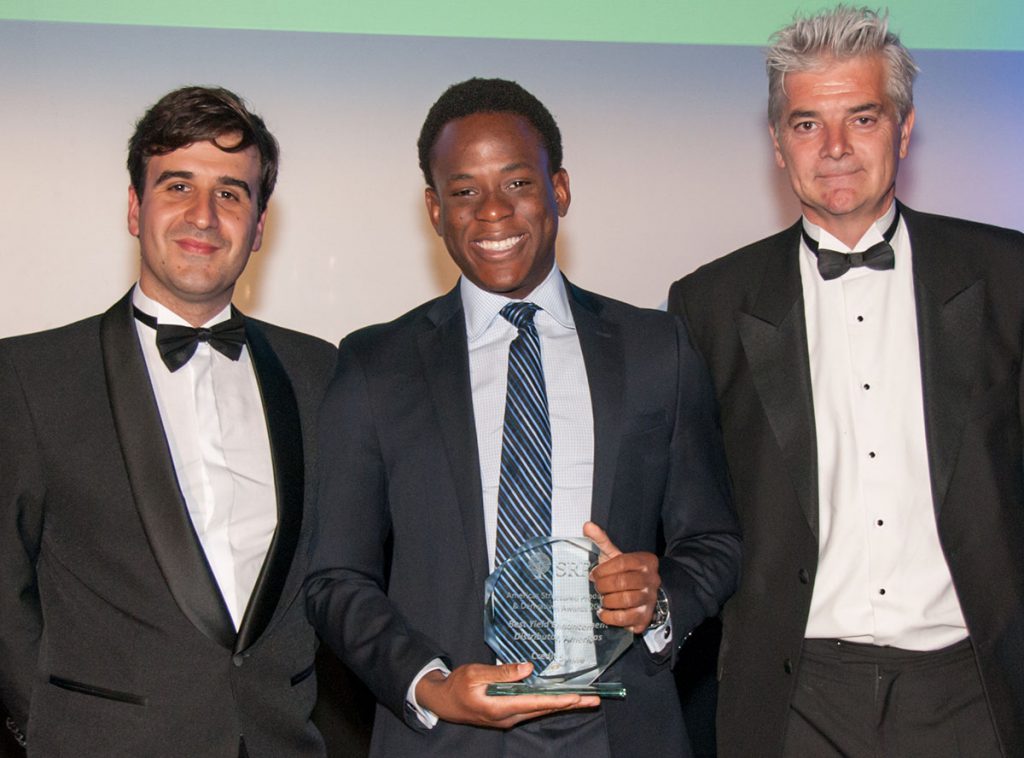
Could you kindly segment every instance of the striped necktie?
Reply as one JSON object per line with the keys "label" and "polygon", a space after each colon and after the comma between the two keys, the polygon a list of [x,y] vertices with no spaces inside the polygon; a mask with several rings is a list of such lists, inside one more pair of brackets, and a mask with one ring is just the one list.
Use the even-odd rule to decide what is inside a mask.
{"label": "striped necktie", "polygon": [[[498,566],[530,538],[551,536],[551,432],[539,337],[533,318],[539,308],[531,302],[512,302],[502,308],[500,314],[520,331],[509,347],[506,401],[499,484],[495,560]],[[503,613],[523,628],[536,630],[541,633],[525,640],[503,639],[499,658],[505,662],[532,660],[535,664],[535,673],[539,674],[554,657],[554,641],[538,639],[550,633],[553,613],[550,601],[552,586],[550,570],[539,576],[529,569],[525,560],[509,566],[507,579],[516,585],[516,594],[541,600],[503,609]],[[550,560],[550,545],[546,549]]]}

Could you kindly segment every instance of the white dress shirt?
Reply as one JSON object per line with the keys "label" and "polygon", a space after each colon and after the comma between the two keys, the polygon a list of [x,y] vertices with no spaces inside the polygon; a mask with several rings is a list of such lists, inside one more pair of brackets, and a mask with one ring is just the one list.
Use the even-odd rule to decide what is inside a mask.
{"label": "white dress shirt", "polygon": [[[887,272],[853,267],[842,277],[825,282],[818,274],[815,255],[801,240],[800,267],[807,329],[818,458],[819,559],[806,634],[808,638],[830,638],[916,650],[936,650],[966,638],[966,626],[938,538],[926,445],[911,244],[902,219],[891,242],[895,255],[895,268]],[[852,249],[804,218],[804,229],[825,248],[859,253],[879,241],[895,216],[895,202]]]}
{"label": "white dress shirt", "polygon": [[[552,535],[558,537],[581,537],[583,524],[590,519],[594,448],[593,413],[585,365],[561,274],[555,266],[548,276],[526,299],[540,307],[534,318],[539,337],[548,401],[552,448]],[[473,407],[480,463],[485,527],[490,570],[494,568],[500,470],[507,382],[509,346],[518,334],[518,329],[500,315],[500,309],[510,302],[508,298],[482,290],[463,277],[459,284],[465,313]]]}
{"label": "white dress shirt", "polygon": [[[277,525],[277,502],[269,438],[260,391],[248,349],[243,347],[239,360],[233,361],[201,341],[191,359],[173,374],[162,361],[155,341],[155,330],[136,319],[137,331],[159,410],[178,482],[196,533],[236,629],[240,627],[247,606]],[[133,294],[133,305],[161,322],[189,326],[187,322],[168,309],[145,295],[137,284]],[[208,322],[207,327],[230,318],[230,306]]]}

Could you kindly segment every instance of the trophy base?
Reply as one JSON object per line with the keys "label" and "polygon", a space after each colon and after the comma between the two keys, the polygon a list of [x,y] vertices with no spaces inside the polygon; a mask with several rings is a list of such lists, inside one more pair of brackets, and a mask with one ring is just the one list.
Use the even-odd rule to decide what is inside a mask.
{"label": "trophy base", "polygon": [[600,682],[587,685],[545,685],[516,682],[490,683],[485,691],[488,696],[541,695],[561,695],[565,694],[596,695],[603,698],[616,699],[625,699],[627,690],[622,683],[614,683]]}

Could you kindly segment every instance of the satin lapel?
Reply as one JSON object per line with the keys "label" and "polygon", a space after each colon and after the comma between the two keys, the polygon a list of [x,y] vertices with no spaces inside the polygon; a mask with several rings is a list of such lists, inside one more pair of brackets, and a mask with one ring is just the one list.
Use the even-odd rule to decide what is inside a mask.
{"label": "satin lapel", "polygon": [[150,380],[135,330],[130,292],[101,318],[101,342],[110,405],[135,503],[152,551],[177,605],[194,626],[210,639],[230,650],[235,640],[234,627],[191,522],[177,480]]}
{"label": "satin lapel", "polygon": [[613,488],[622,434],[622,417],[625,381],[624,355],[619,326],[600,317],[600,304],[566,281],[572,312],[587,374],[594,422],[594,463],[591,520],[608,529]]}
{"label": "satin lapel", "polygon": [[436,417],[442,433],[442,438],[462,517],[463,531],[475,581],[482,587],[488,572],[488,564],[477,439],[472,406],[467,339],[460,295],[457,287],[438,301],[427,315],[432,323],[418,338],[418,346]]}
{"label": "satin lapel", "polygon": [[235,646],[236,651],[245,650],[253,644],[264,630],[278,607],[295,559],[296,548],[302,527],[304,500],[304,468],[303,443],[298,406],[290,380],[273,349],[258,326],[246,320],[246,339],[253,362],[263,402],[271,448],[277,497],[277,527],[245,613]]}
{"label": "satin lapel", "polygon": [[766,261],[756,301],[749,313],[737,312],[737,327],[759,397],[785,461],[801,507],[814,534],[818,532],[817,452],[806,326],[798,261],[799,221],[775,250],[765,251]]}
{"label": "satin lapel", "polygon": [[984,282],[965,268],[962,262],[971,258],[972,250],[950,250],[944,240],[914,212],[902,208],[911,241],[924,401],[925,428],[935,509],[937,514],[941,509],[959,450],[974,383],[986,296]]}

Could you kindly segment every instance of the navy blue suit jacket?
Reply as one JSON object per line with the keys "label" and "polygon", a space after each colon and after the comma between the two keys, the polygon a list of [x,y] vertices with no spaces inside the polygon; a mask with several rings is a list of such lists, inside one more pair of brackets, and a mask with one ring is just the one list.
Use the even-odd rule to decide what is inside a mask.
{"label": "navy blue suit jacket", "polygon": [[[322,638],[364,679],[380,701],[372,741],[373,755],[500,755],[501,731],[443,723],[426,733],[406,707],[406,690],[426,662],[438,656],[454,665],[495,662],[484,638],[482,605],[488,568],[479,463],[472,407],[465,323],[458,288],[391,323],[362,329],[341,342],[338,373],[325,401],[320,436],[323,476],[319,500],[321,530],[309,592],[310,611]],[[705,366],[693,350],[681,322],[665,313],[638,309],[567,285],[592,397],[595,441],[592,517],[623,551],[657,551],[661,537],[666,545],[659,569],[670,601],[677,644],[731,594],[737,580],[740,541],[730,503],[713,397]],[[640,638],[605,676],[628,686],[627,700],[602,704],[611,756],[689,754],[668,656],[656,666]]]}

